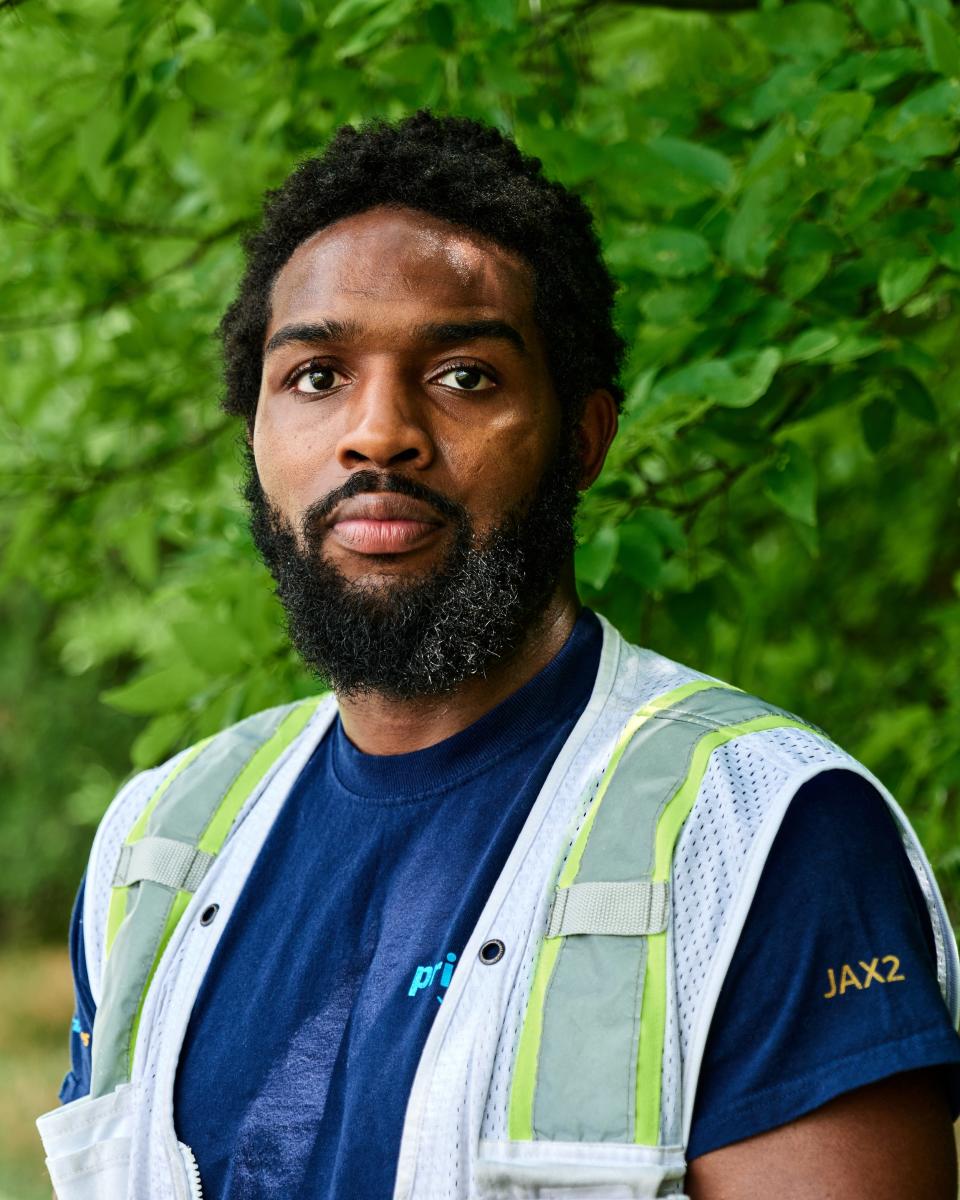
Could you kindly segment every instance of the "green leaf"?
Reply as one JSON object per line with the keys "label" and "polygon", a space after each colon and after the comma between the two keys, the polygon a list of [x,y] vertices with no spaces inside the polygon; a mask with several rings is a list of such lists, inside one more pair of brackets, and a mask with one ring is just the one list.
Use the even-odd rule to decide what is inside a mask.
{"label": "green leaf", "polygon": [[946,18],[938,13],[929,9],[924,9],[917,13],[918,26],[925,52],[932,68],[939,73],[954,78],[960,77],[960,39]]}
{"label": "green leaf", "polygon": [[654,587],[659,580],[663,559],[663,551],[661,541],[646,521],[641,518],[631,521],[619,527],[619,542],[618,565],[620,569],[628,578],[642,587],[649,588]]}
{"label": "green leaf", "polygon": [[838,345],[840,341],[839,335],[833,330],[825,328],[813,328],[804,331],[795,337],[784,354],[784,363],[804,362],[823,356]]}
{"label": "green leaf", "polygon": [[875,38],[882,39],[895,30],[907,24],[909,20],[909,10],[904,0],[853,0],[853,8],[858,20],[865,30]]}
{"label": "green leaf", "polygon": [[207,616],[173,623],[172,630],[177,641],[191,662],[208,676],[216,677],[236,673],[245,662],[240,650],[242,643],[233,625],[212,620]]}
{"label": "green leaf", "polygon": [[456,37],[453,16],[450,8],[443,4],[433,4],[424,15],[425,25],[431,39],[440,49],[450,49],[455,45]]}
{"label": "green leaf", "polygon": [[488,25],[501,30],[513,30],[517,24],[517,0],[466,0],[474,18]]}
{"label": "green leaf", "polygon": [[649,321],[664,325],[671,325],[680,321],[695,318],[708,309],[717,293],[717,283],[711,279],[700,279],[683,286],[679,285],[666,286],[645,294],[641,302],[641,309]]}
{"label": "green leaf", "polygon": [[927,387],[918,377],[908,370],[900,370],[891,374],[892,394],[896,401],[906,412],[928,424],[938,424],[939,414],[935,400]]}
{"label": "green leaf", "polygon": [[829,4],[800,2],[762,12],[746,14],[731,19],[764,44],[774,55],[819,60],[831,59],[843,50],[848,36],[849,24],[845,14],[836,6]]}
{"label": "green leaf", "polygon": [[818,105],[812,121],[820,131],[816,146],[821,154],[831,159],[842,153],[860,136],[873,108],[873,97],[863,92],[841,92],[824,97]]}
{"label": "green leaf", "polygon": [[931,256],[917,259],[894,258],[883,265],[878,284],[879,294],[885,311],[890,312],[898,308],[924,284],[936,265],[936,261]]}
{"label": "green leaf", "polygon": [[774,246],[774,228],[766,186],[754,186],[748,190],[728,226],[723,245],[724,258],[733,267],[749,275],[758,276],[763,274],[767,259]]}
{"label": "green leaf", "polygon": [[150,513],[144,511],[115,526],[113,539],[124,562],[135,579],[148,588],[156,582],[159,564],[159,551],[157,541],[156,518]]}
{"label": "green leaf", "polygon": [[865,443],[872,453],[876,454],[888,445],[894,431],[896,416],[896,409],[892,402],[883,396],[876,396],[860,410],[861,427]]}
{"label": "green leaf", "polygon": [[726,407],[740,408],[752,405],[766,392],[781,362],[781,353],[773,347],[769,347],[757,352],[747,352],[725,359],[715,359],[689,365],[666,376],[654,386],[653,399],[681,397],[693,399],[702,398]]}
{"label": "green leaf", "polygon": [[711,261],[710,247],[705,238],[695,232],[679,228],[661,227],[643,232],[634,239],[632,249],[634,259],[637,264],[657,275],[674,278],[692,275],[704,270]]}
{"label": "green leaf", "polygon": [[883,349],[884,343],[882,339],[869,334],[851,331],[841,334],[839,343],[826,355],[827,361],[837,365],[850,363],[869,356]]}
{"label": "green leaf", "polygon": [[780,289],[788,299],[796,300],[806,295],[822,281],[828,272],[833,257],[828,251],[815,251],[787,263],[780,277]]}
{"label": "green leaf", "polygon": [[635,511],[631,520],[641,521],[652,530],[665,548],[679,553],[686,547],[687,539],[682,527],[677,519],[663,510],[654,508],[642,508]]}
{"label": "green leaf", "polygon": [[900,190],[907,178],[908,172],[899,167],[885,169],[874,176],[858,194],[841,221],[841,229],[845,232],[856,230],[873,216]]}
{"label": "green leaf", "polygon": [[391,0],[341,0],[327,15],[325,23],[329,28],[334,28],[356,18],[368,16],[377,12],[386,6]]}
{"label": "green leaf", "polygon": [[649,150],[678,171],[720,193],[728,193],[733,186],[735,177],[734,165],[727,156],[714,149],[692,142],[672,137],[661,137],[648,144]]}
{"label": "green leaf", "polygon": [[125,712],[136,714],[148,714],[172,712],[180,708],[203,688],[205,676],[185,661],[156,671],[148,671],[125,685],[107,690],[101,694],[101,699],[110,706]]}
{"label": "green leaf", "polygon": [[278,24],[283,32],[290,36],[296,36],[304,26],[305,14],[301,0],[279,0],[277,11]]}
{"label": "green leaf", "polygon": [[813,460],[796,442],[785,442],[780,448],[774,461],[763,475],[764,493],[791,517],[808,525],[816,525],[816,505],[817,475]]}
{"label": "green leaf", "polygon": [[605,525],[599,529],[587,543],[578,546],[575,555],[575,566],[577,579],[586,583],[597,591],[602,589],[610,577],[616,562],[619,544],[618,529]]}
{"label": "green leaf", "polygon": [[960,138],[955,122],[946,119],[918,116],[908,120],[888,122],[882,130],[874,125],[865,138],[865,144],[879,156],[901,164],[910,169],[922,168],[928,158],[945,156],[954,153]]}
{"label": "green leaf", "polygon": [[131,747],[131,759],[135,768],[142,770],[152,767],[163,761],[169,754],[177,748],[186,731],[188,721],[182,713],[165,713],[153,718],[135,739]]}
{"label": "green leaf", "polygon": [[941,235],[935,234],[930,235],[929,240],[936,251],[940,261],[953,271],[960,272],[960,224],[949,233]]}

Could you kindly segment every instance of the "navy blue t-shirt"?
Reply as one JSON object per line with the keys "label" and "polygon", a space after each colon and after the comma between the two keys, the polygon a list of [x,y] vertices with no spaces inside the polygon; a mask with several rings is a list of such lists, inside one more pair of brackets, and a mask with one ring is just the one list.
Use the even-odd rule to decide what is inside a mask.
{"label": "navy blue t-shirt", "polygon": [[[598,620],[585,609],[564,649],[538,676],[466,730],[427,749],[396,756],[364,755],[348,741],[338,720],[319,744],[280,813],[215,953],[192,1014],[177,1075],[174,1109],[178,1134],[196,1153],[206,1195],[222,1200],[258,1200],[290,1195],[309,1200],[391,1195],[406,1102],[421,1050],[456,963],[554,760],[590,696],[603,640]],[[688,1158],[790,1121],[838,1094],[902,1070],[949,1062],[955,1091],[960,1091],[960,1044],[937,989],[932,933],[923,899],[882,799],[870,785],[847,772],[831,770],[801,788],[776,838],[719,1001],[700,1079]],[[88,1091],[93,1006],[85,973],[79,900],[70,934],[78,997],[71,1070],[61,1096],[66,1101]]]}

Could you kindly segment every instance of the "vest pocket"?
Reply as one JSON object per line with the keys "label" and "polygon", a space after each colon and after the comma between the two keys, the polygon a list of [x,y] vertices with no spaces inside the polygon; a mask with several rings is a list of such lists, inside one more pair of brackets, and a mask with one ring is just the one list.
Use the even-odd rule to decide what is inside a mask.
{"label": "vest pocket", "polygon": [[652,1200],[656,1197],[670,1196],[683,1200],[682,1185],[686,1164],[681,1147],[650,1147],[617,1143],[594,1143],[545,1141],[509,1142],[481,1141],[477,1163],[477,1196],[484,1200]]}
{"label": "vest pocket", "polygon": [[136,1090],[132,1084],[126,1084],[111,1093],[94,1099],[83,1097],[38,1118],[37,1125],[44,1146],[48,1171],[58,1200],[123,1200],[127,1193],[131,1151],[131,1132]]}

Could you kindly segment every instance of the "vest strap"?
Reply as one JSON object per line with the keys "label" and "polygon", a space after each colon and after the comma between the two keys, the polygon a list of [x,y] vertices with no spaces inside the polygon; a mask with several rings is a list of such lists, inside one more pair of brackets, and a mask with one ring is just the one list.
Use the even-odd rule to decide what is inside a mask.
{"label": "vest strap", "polygon": [[121,847],[120,857],[112,887],[125,887],[145,881],[159,884],[177,891],[195,892],[214,860],[214,856],[179,840],[163,837],[145,837],[132,845],[126,844]]}
{"label": "vest strap", "polygon": [[668,890],[677,839],[696,801],[714,752],[731,740],[776,728],[804,726],[797,718],[721,682],[707,678],[688,682],[649,701],[628,720],[617,742],[591,804],[561,863],[547,933],[540,944],[517,1048],[509,1100],[508,1129],[512,1141],[635,1143],[652,1147],[672,1144],[682,1100],[676,1088],[661,1095],[672,977],[668,956]]}
{"label": "vest strap", "polygon": [[587,935],[642,936],[666,931],[668,910],[668,882],[647,880],[623,882],[585,882],[556,888],[546,934],[547,938]]}
{"label": "vest strap", "polygon": [[111,895],[101,996],[94,1023],[90,1096],[102,1097],[130,1079],[145,998],[159,964],[201,881],[228,837],[247,800],[261,787],[313,715],[321,699],[314,697],[258,713],[191,748],[161,782],[125,840]]}

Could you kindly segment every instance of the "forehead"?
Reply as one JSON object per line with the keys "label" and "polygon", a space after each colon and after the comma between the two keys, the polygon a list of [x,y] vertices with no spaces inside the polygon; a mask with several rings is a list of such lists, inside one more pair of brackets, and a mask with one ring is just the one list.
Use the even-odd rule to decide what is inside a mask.
{"label": "forehead", "polygon": [[298,246],[276,277],[272,294],[272,311],[267,334],[288,320],[301,319],[309,312],[328,316],[360,306],[383,315],[410,309],[504,316],[523,324],[532,322],[532,272],[522,258],[487,238],[430,215],[413,210],[378,208],[342,219],[315,234]]}

